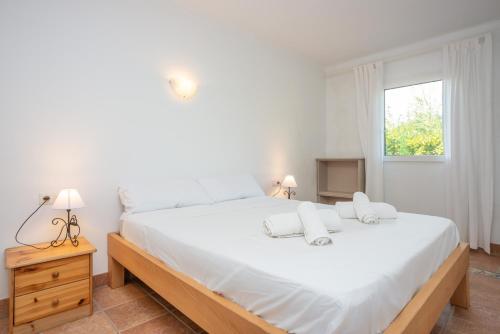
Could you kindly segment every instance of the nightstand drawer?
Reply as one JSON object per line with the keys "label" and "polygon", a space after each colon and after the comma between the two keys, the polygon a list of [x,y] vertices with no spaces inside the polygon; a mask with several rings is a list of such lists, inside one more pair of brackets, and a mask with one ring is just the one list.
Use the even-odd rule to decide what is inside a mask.
{"label": "nightstand drawer", "polygon": [[15,270],[15,295],[17,296],[73,282],[88,278],[90,270],[89,254],[75,257],[62,259],[19,268]]}
{"label": "nightstand drawer", "polygon": [[53,314],[72,309],[90,302],[90,285],[89,278],[85,280],[79,281],[24,295],[15,298],[14,306],[15,312],[14,324],[18,325]]}

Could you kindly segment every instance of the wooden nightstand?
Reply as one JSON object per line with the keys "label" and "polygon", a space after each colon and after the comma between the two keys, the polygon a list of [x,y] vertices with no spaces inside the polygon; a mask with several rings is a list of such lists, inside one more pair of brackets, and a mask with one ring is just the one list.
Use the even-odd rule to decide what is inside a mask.
{"label": "wooden nightstand", "polygon": [[[5,249],[5,266],[10,270],[9,289],[9,333],[37,333],[52,327],[87,316],[92,314],[92,255],[96,250],[94,246],[84,238],[79,237],[79,247],[74,247],[70,242],[66,242],[63,246],[41,250],[25,246]],[[38,244],[42,248],[48,244]]]}

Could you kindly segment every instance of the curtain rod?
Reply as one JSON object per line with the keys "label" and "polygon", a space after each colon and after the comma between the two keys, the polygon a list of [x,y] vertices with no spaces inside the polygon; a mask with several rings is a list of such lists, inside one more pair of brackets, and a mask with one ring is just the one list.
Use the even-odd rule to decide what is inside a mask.
{"label": "curtain rod", "polygon": [[466,38],[480,37],[480,35],[500,29],[500,20],[495,20],[478,26],[458,31],[443,35],[402,47],[396,48],[351,60],[340,64],[336,66],[327,67],[325,70],[326,78],[332,77],[352,71],[353,67],[372,62],[380,61],[385,62],[390,62],[440,50],[443,45]]}
{"label": "curtain rod", "polygon": [[380,61],[384,63],[392,62],[421,55],[423,54],[440,51],[441,47],[432,46],[432,47],[424,48],[416,51],[408,52],[404,52],[396,55],[371,59],[371,60],[366,59],[364,62],[360,60],[358,61],[354,61],[348,65],[346,62],[345,66],[341,66],[337,69],[332,70],[327,72],[326,77],[328,78],[336,76],[341,74],[345,74],[352,71],[354,67],[367,63],[376,62]]}

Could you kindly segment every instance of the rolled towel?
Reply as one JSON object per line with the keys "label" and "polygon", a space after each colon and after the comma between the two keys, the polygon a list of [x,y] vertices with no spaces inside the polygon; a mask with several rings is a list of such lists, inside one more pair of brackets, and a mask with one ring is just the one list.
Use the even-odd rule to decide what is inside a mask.
{"label": "rolled towel", "polygon": [[[397,219],[397,211],[395,207],[387,203],[383,202],[370,202],[371,205],[380,219]],[[338,214],[341,218],[346,219],[356,219],[357,217],[354,209],[353,202],[337,202],[335,205]]]}
{"label": "rolled towel", "polygon": [[304,202],[298,206],[297,211],[299,217],[302,223],[304,230],[304,236],[307,243],[311,245],[317,245],[319,246],[328,244],[332,242],[327,229],[325,225],[321,220],[320,216],[314,204],[310,202]]}
{"label": "rolled towel", "polygon": [[367,224],[375,224],[379,222],[379,218],[376,212],[372,206],[369,199],[367,195],[361,192],[356,192],[353,196],[353,206],[357,217],[360,222]]}
{"label": "rolled towel", "polygon": [[[295,211],[290,213],[285,213],[272,215],[264,220],[264,230],[266,234],[272,237],[290,237],[304,235],[304,227],[297,213]],[[317,210],[321,220],[324,224],[329,232],[337,232],[341,230],[341,221],[339,215],[335,210],[327,209]]]}

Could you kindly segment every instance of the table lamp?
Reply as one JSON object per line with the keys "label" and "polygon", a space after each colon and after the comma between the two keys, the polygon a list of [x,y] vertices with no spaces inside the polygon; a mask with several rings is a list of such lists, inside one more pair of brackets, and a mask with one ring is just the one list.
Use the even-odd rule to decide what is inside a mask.
{"label": "table lamp", "polygon": [[[77,247],[79,243],[77,239],[80,232],[80,228],[76,216],[74,215],[71,216],[71,210],[84,207],[85,205],[80,195],[76,189],[63,189],[59,194],[53,204],[52,209],[63,209],[67,211],[67,218],[66,222],[63,218],[54,218],[51,224],[56,225],[60,222],[64,223],[66,230],[66,234],[62,243],[68,238],[74,246]],[[72,226],[78,229],[77,234],[72,234],[71,228]],[[63,233],[63,229],[61,229],[59,237]],[[60,238],[58,237],[56,240]]]}
{"label": "table lamp", "polygon": [[282,182],[282,186],[286,188],[288,188],[288,190],[285,190],[284,194],[288,196],[288,199],[291,199],[291,195],[295,196],[296,195],[295,191],[292,191],[291,188],[296,188],[297,186],[297,184],[293,175],[286,175]]}

